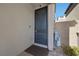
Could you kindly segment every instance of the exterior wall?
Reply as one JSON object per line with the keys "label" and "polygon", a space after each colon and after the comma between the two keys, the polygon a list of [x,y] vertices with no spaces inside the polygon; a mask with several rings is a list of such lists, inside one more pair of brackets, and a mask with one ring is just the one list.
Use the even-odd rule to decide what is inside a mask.
{"label": "exterior wall", "polygon": [[70,30],[69,35],[69,45],[72,46],[77,46],[77,38],[75,26],[74,27],[70,27],[69,30]]}
{"label": "exterior wall", "polygon": [[[0,55],[17,55],[19,54],[26,49],[31,46],[34,42],[34,9],[32,5],[30,4],[0,4],[0,14],[1,12],[0,17]],[[48,42],[49,42],[48,46],[49,50],[53,50],[53,42],[52,44],[53,40],[54,25],[54,17],[51,16],[54,16],[54,11],[55,7],[54,5],[56,4],[51,4],[49,5],[48,6]]]}
{"label": "exterior wall", "polygon": [[66,45],[64,46],[69,46],[69,23],[67,22],[55,22],[55,29],[59,31],[60,32],[60,36],[61,46]]}
{"label": "exterior wall", "polygon": [[78,14],[79,15],[78,11],[79,13],[79,3],[68,15],[66,18],[68,19],[66,20],[78,20],[79,18]]}
{"label": "exterior wall", "polygon": [[69,45],[72,46],[79,46],[79,41],[78,37],[76,33],[79,32],[79,12],[78,14],[79,10],[79,3],[69,14],[67,17],[67,20],[74,20],[76,23],[74,26],[72,22],[73,27],[72,25],[69,29]]}
{"label": "exterior wall", "polygon": [[55,4],[49,4],[48,7],[48,48],[49,50],[53,50],[54,46],[53,43],[54,37],[53,39],[54,29],[54,21],[55,17],[54,19],[55,11]]}
{"label": "exterior wall", "polygon": [[27,48],[33,44],[34,36],[34,11],[31,5],[29,4],[0,4],[0,56],[3,55],[17,55]]}
{"label": "exterior wall", "polygon": [[79,12],[78,14],[79,10],[79,3],[69,14],[66,18],[66,21],[57,21],[55,24],[55,28],[59,30],[61,34],[61,45],[66,45],[69,46],[67,45],[72,46],[79,46],[79,36],[78,38],[77,33],[79,33]]}
{"label": "exterior wall", "polygon": [[79,30],[79,20],[75,20],[76,22],[76,24],[75,25],[70,27],[69,30],[69,42],[70,44],[68,45],[73,46],[79,46],[79,40],[77,34],[77,33]]}

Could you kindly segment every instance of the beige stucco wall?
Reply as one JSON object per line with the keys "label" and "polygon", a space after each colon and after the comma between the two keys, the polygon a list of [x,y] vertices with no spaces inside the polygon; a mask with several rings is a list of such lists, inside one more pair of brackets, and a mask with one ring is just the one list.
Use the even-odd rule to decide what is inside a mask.
{"label": "beige stucco wall", "polygon": [[34,36],[34,11],[32,7],[32,5],[28,4],[0,4],[0,55],[17,55],[33,44]]}
{"label": "beige stucco wall", "polygon": [[78,20],[79,19],[79,15],[78,17],[79,13],[78,14],[79,10],[79,4],[68,14],[67,19],[68,20]]}
{"label": "beige stucco wall", "polygon": [[77,23],[73,26],[69,28],[69,45],[72,46],[79,46],[79,40],[77,34],[77,33],[79,30],[79,20],[75,20],[76,22]]}
{"label": "beige stucco wall", "polygon": [[[35,9],[33,5],[31,4],[0,4],[0,55],[17,55],[19,54],[23,51],[29,47],[33,44],[34,44],[34,11]],[[55,6],[55,4],[49,4],[48,7],[48,37],[49,45],[48,47],[51,51],[53,48],[53,42],[52,44],[53,40],[53,33],[54,29],[53,31],[54,25],[54,17],[51,16],[54,16]]]}
{"label": "beige stucco wall", "polygon": [[69,22],[64,21],[66,22],[60,21],[62,22],[55,22],[55,30],[57,30],[60,34],[60,36],[61,46],[66,45],[64,46],[69,46],[69,25],[70,27]]}
{"label": "beige stucco wall", "polygon": [[[69,39],[73,38],[73,39],[77,36],[74,36],[74,33],[76,33],[75,31],[77,31],[75,27],[74,29],[74,27],[76,23],[74,20],[70,21],[64,20],[66,21],[59,21],[55,22],[55,29],[59,31],[60,33],[61,38],[60,36],[61,42],[61,46],[65,46],[63,45],[68,46],[69,46],[72,41],[75,43],[77,42]],[[76,35],[77,34],[75,34],[75,35]]]}
{"label": "beige stucco wall", "polygon": [[[79,41],[78,37],[76,33],[79,32],[79,12],[78,14],[79,10],[79,3],[69,14],[67,17],[67,20],[75,20],[76,23],[72,26],[69,28],[69,45],[72,46],[79,46]],[[73,24],[73,23],[72,22],[72,24]]]}
{"label": "beige stucco wall", "polygon": [[54,18],[55,12],[55,4],[49,4],[48,7],[48,48],[49,50],[53,50],[54,46],[53,44],[54,36],[53,37],[54,33],[54,24],[55,16]]}
{"label": "beige stucco wall", "polygon": [[79,46],[79,37],[77,36],[77,32],[79,32],[79,12],[78,14],[79,10],[79,3],[69,14],[66,18],[66,21],[56,22],[55,24],[55,28],[59,30],[61,34],[61,45],[65,45],[74,46]]}

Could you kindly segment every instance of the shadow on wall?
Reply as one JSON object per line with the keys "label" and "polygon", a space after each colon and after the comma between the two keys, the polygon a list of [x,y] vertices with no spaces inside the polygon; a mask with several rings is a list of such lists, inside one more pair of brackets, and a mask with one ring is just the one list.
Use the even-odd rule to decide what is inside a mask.
{"label": "shadow on wall", "polygon": [[74,26],[78,23],[74,20],[71,21],[69,21],[69,27]]}
{"label": "shadow on wall", "polygon": [[69,28],[74,26],[78,23],[74,20],[72,21],[65,21],[59,22],[55,22],[55,29],[59,31],[61,36],[61,46],[65,45],[68,46],[69,46]]}

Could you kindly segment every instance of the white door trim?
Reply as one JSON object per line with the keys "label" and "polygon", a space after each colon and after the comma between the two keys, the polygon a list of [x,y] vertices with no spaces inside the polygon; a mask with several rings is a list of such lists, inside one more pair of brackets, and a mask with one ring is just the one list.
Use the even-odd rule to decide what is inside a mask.
{"label": "white door trim", "polygon": [[[34,36],[34,45],[45,48],[48,48],[48,46],[46,45],[35,43],[35,35]],[[40,9],[39,7],[38,9]],[[33,33],[35,34],[35,32]],[[48,6],[47,5],[47,7],[48,7]],[[42,8],[43,8],[43,7],[42,6]],[[47,10],[47,12],[48,12],[48,11]],[[35,29],[34,28],[34,30],[35,30]]]}
{"label": "white door trim", "polygon": [[48,7],[48,49],[51,51],[53,51],[54,45],[53,43],[54,37],[53,33],[54,35],[54,23],[55,15],[54,17],[55,13],[54,11],[55,9],[55,4],[49,4]]}
{"label": "white door trim", "polygon": [[34,45],[39,46],[45,48],[49,48],[45,45],[39,44],[38,43],[34,43]]}

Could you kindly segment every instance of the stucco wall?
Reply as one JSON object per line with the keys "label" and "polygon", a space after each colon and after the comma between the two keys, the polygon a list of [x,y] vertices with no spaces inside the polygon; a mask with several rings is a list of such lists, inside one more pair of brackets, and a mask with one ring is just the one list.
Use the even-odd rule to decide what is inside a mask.
{"label": "stucco wall", "polygon": [[[77,42],[77,40],[74,41],[73,39],[77,38],[76,33],[77,30],[79,30],[77,29],[79,27],[74,25],[76,25],[76,21],[72,20],[72,21],[68,21],[66,20],[66,21],[59,21],[59,22],[57,21],[57,22],[55,22],[55,29],[58,30],[60,32],[60,35],[61,37],[60,38],[61,38],[61,44],[63,47],[64,45],[69,46],[71,44],[71,42],[74,42],[72,45],[74,45],[74,43],[76,43]],[[77,27],[75,28],[75,27]],[[74,38],[72,39],[72,38]],[[75,34],[74,33],[75,33]]]}
{"label": "stucco wall", "polygon": [[64,46],[69,46],[69,25],[70,27],[69,22],[65,22],[67,21],[63,22],[55,22],[55,28],[59,33],[60,31],[60,38],[61,46],[66,45]]}
{"label": "stucco wall", "polygon": [[68,19],[66,20],[78,20],[79,18],[79,12],[78,14],[79,10],[79,3],[68,15],[66,18]]}
{"label": "stucco wall", "polygon": [[54,42],[54,24],[55,16],[54,18],[55,12],[55,4],[49,4],[48,7],[48,48],[49,50],[53,50],[54,47],[53,43],[54,45],[53,40]]}
{"label": "stucco wall", "polygon": [[[79,12],[78,14],[79,10],[79,3],[69,14],[67,17],[67,20],[75,20],[76,24],[75,22],[75,25],[70,27],[69,30],[69,45],[72,46],[79,46],[79,41],[78,37],[76,33],[79,32]],[[72,22],[72,24],[73,24],[73,23]]]}
{"label": "stucco wall", "polygon": [[76,20],[75,19],[76,23],[75,25],[70,27],[69,30],[69,45],[72,46],[79,46],[79,40],[77,34],[77,33],[79,30],[79,19],[78,21]]}
{"label": "stucco wall", "polygon": [[32,5],[28,4],[0,4],[0,55],[17,55],[27,48],[33,44],[34,36],[34,11],[32,7]]}

